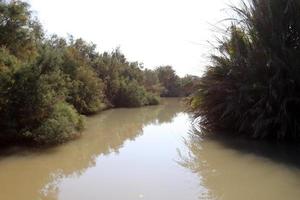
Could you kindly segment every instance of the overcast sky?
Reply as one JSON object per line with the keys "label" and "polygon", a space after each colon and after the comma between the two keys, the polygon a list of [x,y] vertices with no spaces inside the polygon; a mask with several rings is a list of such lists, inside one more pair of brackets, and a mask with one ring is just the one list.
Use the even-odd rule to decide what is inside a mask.
{"label": "overcast sky", "polygon": [[76,0],[27,0],[31,5],[33,10],[40,20],[48,34],[54,33],[64,37],[69,34],[79,37],[97,44],[99,52],[110,51],[119,46],[130,61],[138,61],[144,63],[144,67],[151,68],[162,65],[172,65],[180,76],[187,74],[199,75],[208,61],[207,56],[211,48],[207,41],[210,41],[214,39],[213,25],[227,17],[228,11],[228,5],[238,1],[236,0],[126,0],[86,0],[82,1]]}

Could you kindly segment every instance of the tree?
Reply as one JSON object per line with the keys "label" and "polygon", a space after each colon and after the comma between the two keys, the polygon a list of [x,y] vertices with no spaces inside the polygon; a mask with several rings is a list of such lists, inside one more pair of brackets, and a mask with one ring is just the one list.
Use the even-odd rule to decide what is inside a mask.
{"label": "tree", "polygon": [[[142,71],[141,66],[138,62],[128,62],[124,54],[122,54],[118,48],[110,53],[106,52],[96,57],[92,65],[99,78],[103,80],[105,87],[105,95],[108,100],[112,106],[120,107],[141,106],[151,104],[158,104],[158,98],[150,91],[145,90],[144,85],[144,71]],[[135,89],[138,91],[133,91]],[[131,102],[126,102],[128,100]]]}
{"label": "tree", "polygon": [[102,80],[98,78],[94,70],[91,66],[91,64],[96,56],[95,50],[95,46],[88,44],[81,39],[75,40],[75,42],[64,48],[64,54],[63,58],[62,69],[70,78],[69,91],[69,95],[67,101],[73,105],[81,114],[92,114],[97,112],[105,108],[103,91],[104,87]]}
{"label": "tree", "polygon": [[28,8],[29,6],[27,3],[19,1],[12,1],[11,3],[7,3],[4,1],[0,1],[0,47],[5,47],[10,53],[23,60],[32,60],[36,56],[37,44],[42,37],[43,37],[43,33],[40,25],[38,21],[33,19],[30,12]]}
{"label": "tree", "polygon": [[161,95],[162,96],[169,97],[173,97],[180,96],[180,79],[176,74],[172,67],[170,66],[161,66],[156,69],[160,83],[164,86],[164,90]]}
{"label": "tree", "polygon": [[200,81],[199,77],[190,75],[186,75],[186,76],[180,79],[181,91],[181,95],[182,95],[186,97],[192,95],[197,89],[198,84],[199,86]]}
{"label": "tree", "polygon": [[155,71],[147,69],[146,68],[143,72],[144,77],[143,79],[143,83],[147,91],[149,91],[157,95],[160,95],[162,93],[163,89],[163,87],[159,80],[158,75],[159,74]]}

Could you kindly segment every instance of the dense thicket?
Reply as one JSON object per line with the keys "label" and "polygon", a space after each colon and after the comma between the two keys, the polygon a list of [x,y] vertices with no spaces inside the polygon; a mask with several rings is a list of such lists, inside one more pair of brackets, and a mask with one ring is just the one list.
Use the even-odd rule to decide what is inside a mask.
{"label": "dense thicket", "polygon": [[300,2],[297,0],[252,0],[248,3],[244,3],[241,8],[233,8],[238,15],[238,19],[232,22],[232,26],[229,29],[229,35],[220,40],[219,52],[212,56],[212,65],[208,67],[206,72],[201,79],[199,89],[196,95],[190,101],[192,108],[196,115],[201,117],[200,120],[203,127],[213,131],[229,132],[239,134],[243,134],[256,138],[287,139],[299,139],[300,135],[300,41]]}
{"label": "dense thicket", "polygon": [[78,135],[83,126],[83,119],[81,115],[93,114],[109,107],[135,107],[147,105],[155,105],[159,103],[159,96],[181,96],[180,87],[189,87],[195,79],[186,77],[181,85],[181,80],[170,67],[161,67],[156,70],[144,70],[141,64],[137,62],[129,62],[119,49],[101,54],[96,51],[96,46],[81,39],[75,39],[71,37],[67,39],[56,36],[45,37],[43,30],[38,21],[32,17],[28,4],[21,1],[8,1],[0,0],[0,130],[0,141],[4,143],[8,141],[15,141],[45,144],[50,144],[63,142]]}
{"label": "dense thicket", "polygon": [[196,86],[198,85],[199,81],[199,77],[190,75],[186,75],[185,77],[181,78],[177,75],[176,74],[174,70],[171,66],[161,66],[152,71],[150,70],[144,70],[145,82],[146,88],[157,93],[162,97],[186,97],[190,95],[196,90]]}

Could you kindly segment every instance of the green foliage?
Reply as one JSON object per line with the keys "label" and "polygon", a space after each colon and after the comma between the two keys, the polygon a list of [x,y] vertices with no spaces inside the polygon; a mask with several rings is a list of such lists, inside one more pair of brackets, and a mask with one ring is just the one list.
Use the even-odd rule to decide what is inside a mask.
{"label": "green foliage", "polygon": [[77,109],[79,113],[86,114],[92,114],[97,112],[105,108],[105,106],[103,102],[103,98],[104,98],[102,93],[103,89],[103,84],[101,80],[97,78],[95,73],[89,68],[80,67],[76,69],[76,75],[72,81],[70,85],[69,92],[70,90],[69,96],[67,100]]}
{"label": "green foliage", "polygon": [[228,37],[222,39],[219,48],[219,54],[212,56],[213,65],[208,68],[201,80],[198,92],[194,97],[190,99],[191,106],[196,116],[201,116],[201,124],[206,128],[213,131],[232,132],[245,135],[256,138],[285,139],[299,139],[300,135],[300,67],[300,27],[299,14],[300,6],[299,1],[295,0],[283,1],[285,0],[252,0],[249,5],[244,4],[244,8],[233,8],[239,16],[239,20],[235,21],[229,30],[230,33]]}
{"label": "green foliage", "polygon": [[[76,108],[79,113],[84,114],[92,114],[102,110],[105,107],[103,90],[104,86],[103,81],[99,79],[91,66],[92,61],[96,56],[95,49],[94,45],[86,43],[81,38],[75,41],[71,41],[70,45],[65,44],[62,48],[63,60],[61,68],[70,78],[69,87],[69,94],[67,100],[70,103]],[[59,42],[62,44],[62,41]]]}
{"label": "green foliage", "polygon": [[157,104],[159,100],[154,94],[152,90],[144,86],[144,77],[145,71],[142,70],[140,64],[136,62],[128,62],[125,56],[121,53],[119,49],[117,49],[110,53],[106,52],[96,57],[92,65],[96,72],[99,78],[103,80],[105,87],[105,95],[107,99],[112,106],[119,107],[136,107],[140,106]]}
{"label": "green foliage", "polygon": [[0,47],[4,47],[9,50],[10,53],[21,59],[25,60],[29,60],[33,59],[36,55],[37,43],[42,37],[42,33],[41,28],[38,22],[32,19],[31,14],[28,8],[28,4],[21,1],[13,1],[10,3],[5,3],[5,1],[0,1]]}
{"label": "green foliage", "polygon": [[79,135],[79,132],[84,128],[83,122],[83,118],[77,114],[76,110],[71,106],[65,103],[57,103],[54,107],[52,112],[48,118],[36,129],[31,132],[24,132],[24,136],[28,138],[29,137],[36,142],[40,144],[52,144],[61,143],[66,141]]}
{"label": "green foliage", "polygon": [[162,93],[161,92],[161,96],[166,97],[176,97],[181,96],[180,91],[181,93],[180,86],[180,79],[176,74],[172,67],[170,66],[161,66],[163,67],[159,67],[156,69],[160,83],[164,86],[164,89]]}
{"label": "green foliage", "polygon": [[163,87],[159,80],[157,72],[153,70],[145,69],[143,73],[144,74],[143,83],[144,87],[145,85],[146,90],[159,96],[162,92],[163,91]]}
{"label": "green foliage", "polygon": [[146,91],[144,87],[139,85],[137,81],[131,81],[127,79],[124,79],[120,81],[120,87],[116,96],[115,95],[114,104],[119,107],[138,107],[148,105],[155,105],[159,104],[159,98],[155,95]]}
{"label": "green foliage", "polygon": [[117,49],[110,53],[106,52],[98,56],[94,61],[92,65],[99,78],[101,78],[104,82],[106,86],[105,89],[105,95],[110,103],[114,106],[119,106],[117,105],[113,105],[114,103],[113,102],[120,88],[121,81],[123,78],[132,80],[136,80],[139,79],[139,75],[142,71],[136,65],[128,62],[125,57],[120,51],[121,50]]}
{"label": "green foliage", "polygon": [[9,53],[6,49],[2,48],[0,48],[0,126],[3,129],[10,126],[9,109],[9,95],[12,87],[14,83],[14,81],[13,77],[15,72],[19,67],[19,63],[15,57],[9,54]]}
{"label": "green foliage", "polygon": [[160,103],[160,99],[159,96],[156,95],[156,94],[148,92],[146,96],[147,102],[146,100],[147,104],[145,105],[158,105]]}
{"label": "green foliage", "polygon": [[[64,100],[67,92],[66,81],[66,77],[59,68],[60,62],[60,56],[54,51],[43,50],[45,51],[40,54],[34,63],[30,64],[24,64],[12,75],[13,83],[8,94],[9,100],[8,106],[10,110],[9,112],[13,121],[15,121],[15,128],[20,131],[24,129],[26,130],[30,127],[33,127],[39,124],[42,120],[48,116],[51,111],[52,106],[56,103]],[[31,116],[27,116],[29,112]]]}
{"label": "green foliage", "polygon": [[188,88],[190,83],[186,80],[184,85],[171,67],[161,67],[156,70],[144,70],[141,63],[128,61],[118,48],[111,52],[97,53],[95,44],[86,42],[82,39],[75,39],[71,36],[67,39],[61,38],[55,35],[45,38],[43,30],[38,21],[32,17],[28,4],[21,1],[8,1],[0,0],[0,126],[1,130],[0,141],[21,142],[48,144],[61,143],[78,135],[83,126],[83,121],[80,114],[92,114],[100,111],[107,107],[134,107],[159,104],[159,96],[181,96],[182,85]]}
{"label": "green foliage", "polygon": [[130,81],[127,79],[120,81],[120,87],[117,94],[114,99],[113,103],[119,107],[138,107],[149,104],[148,103],[147,100],[146,93],[145,89],[138,84],[137,81]]}
{"label": "green foliage", "polygon": [[[27,64],[18,60],[17,58],[9,54],[5,49],[1,49],[1,63],[0,80],[2,84],[0,89],[1,109],[0,119],[1,133],[1,141],[22,141],[46,143],[62,142],[67,139],[67,136],[72,136],[69,132],[73,123],[76,130],[81,126],[79,121],[75,123],[74,118],[79,116],[75,110],[63,109],[61,105],[64,101],[68,92],[67,87],[67,76],[61,71],[59,67],[61,63],[61,57],[58,52],[48,48],[41,48],[40,53],[33,64]],[[60,122],[60,126],[68,125],[65,131],[59,136],[59,130],[63,130],[59,125],[54,123],[52,119],[58,119],[56,123]],[[69,116],[59,116],[53,113],[65,111]],[[50,129],[53,131],[50,133],[42,132]],[[56,128],[55,139],[53,135],[55,127]],[[39,130],[38,137],[35,130]]]}
{"label": "green foliage", "polygon": [[118,51],[120,50],[116,50],[115,52],[109,53],[106,52],[100,55],[93,61],[92,66],[95,71],[97,75],[104,83],[104,92],[110,106],[113,106],[113,100],[117,93],[119,89],[120,85],[120,78],[121,68],[126,64],[124,55],[123,55]]}
{"label": "green foliage", "polygon": [[[185,97],[189,96],[194,93],[197,89],[196,87],[199,83],[199,77],[190,75],[186,75],[185,77],[181,78],[177,76],[174,70],[171,66],[160,66],[153,71],[147,72],[149,71],[145,71],[145,82],[146,88],[150,87],[150,90],[154,92],[160,91],[160,96],[165,97]],[[156,83],[156,76],[158,79],[158,83]]]}
{"label": "green foliage", "polygon": [[192,95],[197,89],[197,87],[200,81],[199,77],[190,75],[186,75],[186,76],[180,79],[180,89],[181,95],[186,97]]}

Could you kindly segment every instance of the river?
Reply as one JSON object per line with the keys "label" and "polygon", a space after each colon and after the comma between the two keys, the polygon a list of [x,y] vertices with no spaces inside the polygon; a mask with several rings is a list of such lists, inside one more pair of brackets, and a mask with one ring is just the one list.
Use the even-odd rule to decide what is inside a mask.
{"label": "river", "polygon": [[164,99],[162,105],[141,108],[127,109],[116,109],[105,111],[100,114],[87,118],[87,127],[80,138],[62,145],[44,150],[15,147],[3,151],[0,156],[0,199],[7,200],[157,200],[193,200],[200,199],[245,200],[249,199],[264,200],[268,199],[277,200],[287,199],[292,200],[300,198],[300,175],[299,148],[258,142],[233,140],[196,135],[189,115],[184,112],[184,107],[178,99]]}

